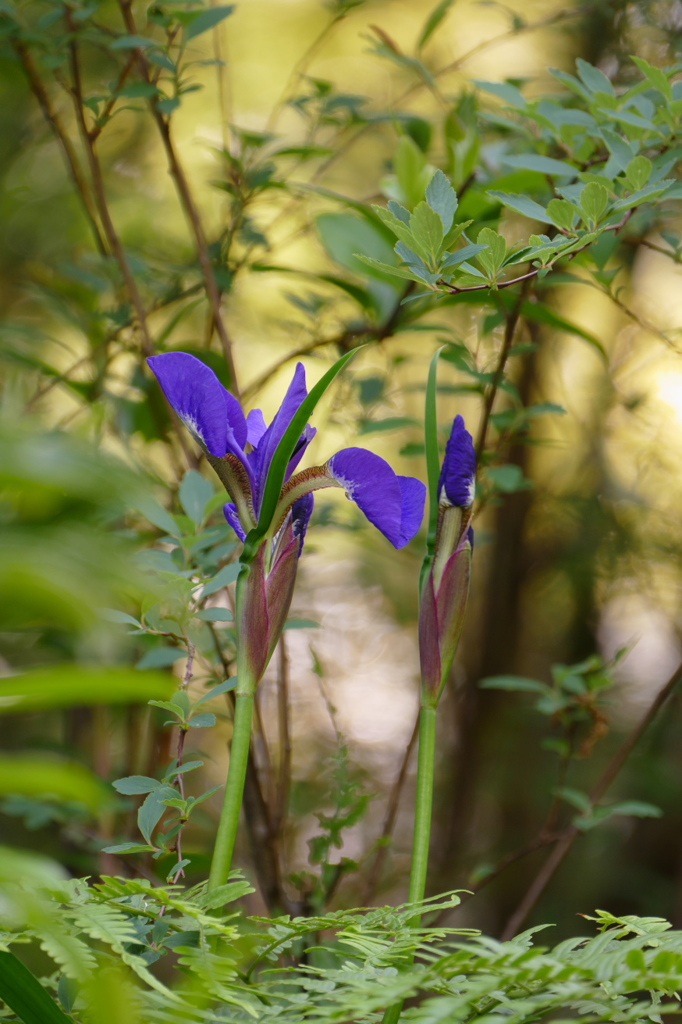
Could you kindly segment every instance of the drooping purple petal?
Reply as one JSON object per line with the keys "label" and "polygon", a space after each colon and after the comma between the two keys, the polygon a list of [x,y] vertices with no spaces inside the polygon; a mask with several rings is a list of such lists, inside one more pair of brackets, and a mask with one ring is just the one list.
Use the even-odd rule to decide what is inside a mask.
{"label": "drooping purple petal", "polygon": [[399,547],[405,546],[417,533],[423,520],[426,497],[426,487],[421,481],[415,478],[404,476],[398,476],[402,499],[402,515]]}
{"label": "drooping purple petal", "polygon": [[346,492],[347,496],[357,504],[365,515],[387,538],[397,548],[402,546],[401,531],[403,515],[403,505],[402,488],[397,476],[387,462],[375,454],[360,448],[348,448],[337,453],[326,463],[326,470]]}
{"label": "drooping purple petal", "polygon": [[307,493],[293,504],[291,509],[293,533],[299,540],[299,556],[302,550],[306,532],[314,507],[314,497],[312,493]]}
{"label": "drooping purple petal", "polygon": [[173,352],[149,357],[148,363],[158,380],[170,404],[197,440],[211,454],[220,458],[230,451],[237,455],[241,455],[247,432],[245,419],[239,403],[223,386],[210,368],[200,360],[188,353]]}
{"label": "drooping purple petal", "polygon": [[292,380],[282,403],[272,422],[260,439],[256,450],[248,456],[256,484],[256,503],[259,508],[264,485],[273,456],[278,445],[294,416],[307,395],[305,372],[304,364],[298,363]]}
{"label": "drooping purple petal", "polygon": [[248,414],[246,418],[247,426],[247,440],[255,449],[261,439],[267,428],[263,414],[260,409],[253,409]]}
{"label": "drooping purple petal", "polygon": [[476,459],[475,450],[472,437],[466,429],[462,415],[456,415],[450,436],[447,443],[445,456],[439,482],[439,498],[445,497],[450,504],[459,507],[470,507],[473,503],[475,491]]}
{"label": "drooping purple petal", "polygon": [[223,508],[224,514],[227,521],[242,542],[246,541],[246,533],[241,523],[236,505],[232,503],[226,503]]}

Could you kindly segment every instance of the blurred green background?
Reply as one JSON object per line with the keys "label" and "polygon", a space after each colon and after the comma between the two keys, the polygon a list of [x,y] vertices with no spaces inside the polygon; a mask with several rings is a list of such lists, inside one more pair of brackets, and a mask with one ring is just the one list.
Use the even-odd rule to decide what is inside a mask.
{"label": "blurred green background", "polygon": [[[3,5],[0,77],[0,376],[3,399],[0,426],[0,652],[2,675],[68,665],[87,670],[72,707],[12,711],[0,717],[2,750],[51,764],[82,763],[105,781],[130,773],[159,774],[174,753],[163,715],[143,706],[162,674],[183,676],[184,651],[169,634],[183,596],[172,573],[210,579],[236,555],[215,499],[196,520],[196,535],[173,565],[167,510],[192,518],[179,483],[191,468],[218,487],[188,438],[177,431],[143,357],[179,348],[203,356],[249,405],[274,412],[298,357],[313,382],[347,348],[367,343],[317,415],[312,464],[355,442],[374,449],[402,472],[424,477],[420,421],[427,364],[440,340],[466,346],[480,370],[489,370],[502,339],[494,305],[447,302],[410,321],[401,284],[367,276],[352,254],[381,244],[356,209],[389,193],[400,138],[463,186],[467,151],[483,178],[514,190],[499,168],[503,104],[473,83],[510,81],[534,97],[556,89],[547,68],[572,69],[578,56],[600,67],[616,84],[633,82],[632,53],[660,67],[679,61],[682,22],[676,2],[483,3],[467,0],[442,5],[442,19],[421,49],[414,49],[430,10],[418,0],[349,3],[243,0],[211,30],[187,36],[187,67],[179,85],[159,60],[166,106],[154,117],[130,47],[102,43],[123,30],[116,4],[72,5],[73,25],[56,2]],[[606,762],[680,662],[682,399],[679,262],[663,255],[656,216],[645,213],[613,255],[620,272],[611,296],[579,276],[547,283],[542,298],[569,327],[529,320],[509,374],[524,403],[555,403],[566,413],[539,417],[510,441],[499,423],[489,444],[517,474],[498,479],[478,519],[473,591],[461,651],[441,712],[431,890],[468,888],[541,833],[555,786],[589,790]],[[240,864],[280,889],[294,905],[319,897],[341,904],[404,899],[409,860],[413,763],[409,763],[392,842],[377,864],[377,844],[417,712],[416,585],[422,546],[395,553],[340,496],[320,497],[300,568],[292,628],[261,689],[250,824],[240,848]],[[608,795],[660,807],[661,817],[615,817],[581,837],[531,916],[575,932],[575,912],[661,914],[682,925],[679,699],[672,700],[644,738]],[[2,808],[2,842],[49,853],[74,873],[165,869],[99,852],[108,843],[135,838],[133,801],[103,802],[98,814],[65,793],[15,792],[6,784]],[[534,711],[532,695],[480,689],[481,679],[502,674],[549,681],[551,667],[624,649],[604,705],[572,723]],[[499,934],[546,856],[546,846],[518,860],[458,911],[453,921]],[[443,365],[439,418],[444,427],[460,411],[476,436],[484,387],[453,358]],[[234,640],[228,624],[194,623],[196,686],[214,685],[230,673]],[[372,795],[363,818],[348,821],[320,897],[307,842],[320,833],[319,813],[341,815],[364,793]],[[284,675],[289,697],[291,778],[275,844],[263,837],[258,800],[271,794],[285,757],[278,721]],[[203,752],[209,784],[224,780],[229,702],[216,729],[191,735],[190,752]],[[219,804],[209,801],[188,832],[193,873],[205,871]],[[169,4],[130,8],[143,38],[163,39]],[[226,331],[216,331],[196,242],[199,222]],[[134,704],[92,667],[120,670],[141,689]],[[470,217],[496,219],[483,185],[469,189]],[[178,167],[169,175],[164,123],[193,200],[178,198]],[[570,780],[562,779],[556,745],[568,735],[574,746]],[[150,632],[127,635],[126,619],[101,609],[149,616]],[[512,242],[522,234],[512,214],[502,228]],[[230,609],[230,596],[217,588],[214,606]],[[234,360],[235,380],[222,359],[227,346]],[[252,908],[268,905],[266,883]],[[665,230],[680,231],[673,209]]]}

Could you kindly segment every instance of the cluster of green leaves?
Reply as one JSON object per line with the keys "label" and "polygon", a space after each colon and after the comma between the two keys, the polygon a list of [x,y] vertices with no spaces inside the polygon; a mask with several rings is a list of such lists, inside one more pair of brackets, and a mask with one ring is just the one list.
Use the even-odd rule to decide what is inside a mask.
{"label": "cluster of green leaves", "polygon": [[606,713],[614,684],[613,670],[627,651],[622,650],[611,663],[607,663],[597,654],[574,666],[556,665],[551,669],[552,683],[511,675],[489,677],[481,681],[481,688],[535,694],[534,709],[550,721],[554,733],[543,740],[543,747],[559,756],[562,764],[562,783],[553,790],[554,796],[577,810],[578,814],[573,817],[571,823],[584,832],[614,816],[659,817],[662,813],[658,807],[640,800],[624,800],[605,805],[597,804],[587,793],[576,787],[566,784],[568,767],[591,755],[594,746],[609,730]]}
{"label": "cluster of green leaves", "polygon": [[[547,192],[547,181],[555,182],[555,196],[545,206],[528,195],[486,188],[486,195],[527,218],[558,229],[559,235],[530,234],[527,241],[509,247],[503,235],[488,226],[477,229],[475,245],[466,235],[473,219],[455,221],[458,209],[457,195],[441,170],[434,171],[413,143],[405,143],[396,155],[397,181],[403,180],[401,192],[415,201],[426,183],[425,199],[416,201],[412,212],[391,198],[386,209],[375,205],[375,212],[398,239],[394,249],[401,262],[397,267],[358,253],[358,258],[376,269],[426,285],[432,291],[494,288],[510,282],[508,271],[528,264],[540,279],[563,257],[572,257],[598,241],[605,233],[620,230],[636,207],[664,196],[678,198],[676,180],[665,176],[675,164],[682,99],[672,99],[672,84],[663,72],[642,61],[638,63],[646,78],[618,99],[613,87],[602,73],[579,60],[580,80],[562,72],[556,75],[584,101],[588,110],[549,99],[529,104],[514,86],[479,83],[536,124],[540,151],[527,151],[533,136],[529,129],[522,134],[525,152],[504,154],[501,159],[507,166],[529,172],[530,191]],[[547,149],[564,151],[568,160],[546,155]],[[417,157],[406,167],[405,151]],[[466,245],[450,251],[461,237]]]}
{"label": "cluster of green leaves", "polygon": [[[585,1022],[654,1020],[676,1008],[677,993],[682,983],[682,935],[660,918],[619,917],[597,911],[598,937],[576,936],[552,948],[533,944],[537,927],[506,943],[479,936],[474,932],[434,924],[417,929],[410,926],[417,908],[427,914],[452,913],[459,900],[454,894],[416,905],[336,912],[314,917],[251,918],[245,931],[223,907],[250,892],[250,885],[236,876],[212,894],[202,884],[181,894],[177,886],[155,887],[145,880],[104,878],[95,884],[63,879],[40,860],[27,865],[0,858],[8,895],[9,922],[0,939],[5,951],[37,942],[58,969],[46,979],[47,992],[8,952],[1,953],[0,977],[15,964],[11,1002],[3,1018],[13,1020],[19,1007],[24,1024],[104,1018],[92,1011],[109,972],[98,970],[114,957],[126,965],[130,977],[117,976],[124,987],[128,1017],[108,1015],[107,1020],[186,1023],[220,1020],[230,1024],[246,1021],[328,1022],[359,1019],[376,1023],[389,1002],[421,996],[409,1019],[419,1022],[508,1020],[515,1024],[563,1011],[578,1013]],[[170,988],[156,976],[152,965],[165,958],[177,962],[177,984]],[[306,963],[293,967],[290,957],[304,950]],[[314,938],[323,933],[328,937],[322,950]],[[408,967],[416,950],[417,963]]]}

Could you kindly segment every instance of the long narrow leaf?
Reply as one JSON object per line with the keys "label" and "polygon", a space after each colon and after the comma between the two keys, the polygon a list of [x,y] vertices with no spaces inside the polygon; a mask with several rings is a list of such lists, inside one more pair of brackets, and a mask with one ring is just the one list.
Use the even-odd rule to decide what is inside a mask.
{"label": "long narrow leaf", "polygon": [[307,396],[296,413],[278,445],[272,460],[266,481],[258,524],[247,536],[241,561],[246,564],[252,560],[271,524],[284,483],[287,467],[299,438],[317,405],[334,379],[356,353],[360,349],[356,348],[342,356],[324,375]]}
{"label": "long narrow leaf", "polygon": [[438,362],[443,349],[439,348],[432,357],[427,380],[425,402],[425,445],[429,501],[429,516],[427,540],[427,551],[421,571],[421,583],[426,578],[434,555],[438,517],[438,487],[440,472],[440,458],[438,442],[437,407],[437,376]]}
{"label": "long narrow leaf", "polygon": [[72,1019],[62,1011],[35,977],[12,952],[0,952],[0,997],[25,1024],[72,1024]]}

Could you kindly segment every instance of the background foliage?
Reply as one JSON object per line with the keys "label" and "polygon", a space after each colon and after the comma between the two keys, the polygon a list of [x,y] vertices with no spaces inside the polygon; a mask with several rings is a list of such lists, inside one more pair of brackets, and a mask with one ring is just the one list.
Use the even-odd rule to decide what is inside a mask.
{"label": "background foliage", "polygon": [[[678,302],[680,158],[679,12],[675,3],[516,4],[440,3],[430,14],[415,2],[245,3],[237,5],[23,2],[0,5],[3,152],[0,156],[1,474],[0,616],[3,843],[59,860],[68,874],[198,883],[206,875],[230,730],[235,547],[216,482],[170,414],[144,360],[151,353],[179,349],[201,356],[245,403],[273,411],[296,358],[316,381],[337,356],[365,345],[318,414],[313,461],[321,462],[344,443],[366,444],[406,472],[424,477],[421,414],[428,360],[441,345],[440,425],[463,412],[481,454],[474,588],[453,682],[441,707],[431,892],[470,888],[476,895],[441,910],[440,925],[508,935],[525,923],[557,922],[556,941],[586,930],[573,916],[603,905],[616,915],[661,915],[680,924],[679,706],[673,695],[626,761],[619,753],[680,661],[680,419],[682,412]],[[233,893],[252,914],[287,912],[303,920],[361,904],[401,903],[409,858],[412,759],[405,757],[417,713],[416,585],[421,546],[395,554],[339,499],[319,499],[289,628],[261,690],[238,861],[254,884]],[[386,990],[356,996],[347,976],[338,1020],[386,1005]],[[553,971],[574,948],[568,943],[531,969]],[[461,1019],[423,1003],[418,1020]],[[435,181],[437,168],[454,184],[458,207]],[[625,958],[613,972],[650,968]]]}

